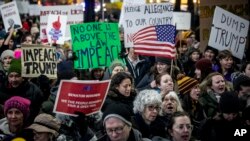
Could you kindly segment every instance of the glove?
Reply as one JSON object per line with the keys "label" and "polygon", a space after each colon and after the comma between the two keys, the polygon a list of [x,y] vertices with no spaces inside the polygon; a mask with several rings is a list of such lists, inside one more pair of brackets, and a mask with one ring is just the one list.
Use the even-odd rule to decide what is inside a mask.
{"label": "glove", "polygon": [[74,120],[75,123],[77,128],[79,129],[79,134],[80,132],[81,136],[84,136],[86,134],[88,127],[88,123],[87,118],[84,113],[80,112],[75,112],[76,115],[78,115]]}

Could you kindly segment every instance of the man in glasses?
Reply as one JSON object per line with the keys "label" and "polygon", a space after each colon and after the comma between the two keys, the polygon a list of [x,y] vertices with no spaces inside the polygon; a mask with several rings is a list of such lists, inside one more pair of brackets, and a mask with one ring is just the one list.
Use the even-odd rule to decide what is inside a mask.
{"label": "man in glasses", "polygon": [[138,130],[132,128],[131,117],[130,113],[127,108],[123,106],[125,105],[119,104],[111,104],[108,109],[104,112],[103,117],[103,125],[105,129],[106,133],[106,135],[102,137],[99,141],[108,141],[106,140],[115,141],[134,141],[132,140],[141,141],[148,141],[148,139],[142,139],[141,134]]}

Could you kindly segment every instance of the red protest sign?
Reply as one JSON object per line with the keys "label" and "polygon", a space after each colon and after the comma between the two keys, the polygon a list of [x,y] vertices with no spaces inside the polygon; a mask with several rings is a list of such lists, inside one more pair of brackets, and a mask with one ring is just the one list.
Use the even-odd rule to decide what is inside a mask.
{"label": "red protest sign", "polygon": [[104,81],[91,81],[71,80],[62,80],[59,87],[57,94],[56,101],[54,108],[54,112],[74,116],[74,112],[79,111],[87,115],[89,115],[97,112],[100,111],[105,99],[109,88],[110,82],[110,80]]}

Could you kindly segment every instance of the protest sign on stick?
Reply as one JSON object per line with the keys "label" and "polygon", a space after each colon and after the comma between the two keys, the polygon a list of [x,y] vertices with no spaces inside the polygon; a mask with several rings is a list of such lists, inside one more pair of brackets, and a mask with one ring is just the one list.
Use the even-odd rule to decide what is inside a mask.
{"label": "protest sign on stick", "polygon": [[69,5],[65,6],[41,6],[40,9],[40,36],[42,43],[46,43],[48,42],[46,29],[47,27],[48,21],[48,17],[50,14],[57,15],[63,15],[67,16],[67,23],[66,27],[65,40],[70,40],[70,25],[75,24],[82,23],[83,21],[84,16],[83,14],[83,10],[82,6],[78,5],[79,6],[73,5]]}
{"label": "protest sign on stick", "polygon": [[119,55],[121,47],[118,29],[118,24],[116,23],[101,23],[95,22],[97,23],[90,23],[74,25],[71,25],[70,28],[72,40],[72,45],[73,51],[75,54],[77,58],[74,62],[74,68],[77,69],[85,69],[102,67],[109,66],[111,62],[119,57]]}
{"label": "protest sign on stick", "polygon": [[173,24],[173,11],[174,7],[172,3],[156,3],[158,4],[154,4],[134,5],[125,5],[123,9],[122,8],[124,15],[123,23],[124,31],[124,43],[126,48],[133,47],[134,47],[133,40],[133,35],[140,30],[144,28],[149,26],[162,25]]}
{"label": "protest sign on stick", "polygon": [[54,108],[54,112],[68,115],[75,116],[75,112],[81,112],[87,115],[89,115],[97,112],[100,111],[103,104],[105,100],[108,90],[109,90],[110,80],[102,81],[91,81],[71,80],[62,80],[59,86]]}
{"label": "protest sign on stick", "polygon": [[55,43],[56,44],[64,44],[65,38],[66,26],[67,20],[67,16],[63,15],[54,15],[50,14],[48,17],[48,22],[46,31],[48,38],[49,43],[51,44]]}
{"label": "protest sign on stick", "polygon": [[219,7],[216,7],[215,10],[214,14],[213,23],[209,40],[208,45],[213,47],[219,50],[224,50],[226,49],[231,51],[233,55],[234,56],[242,60],[247,40],[247,36],[249,27],[249,21],[246,20],[227,11]]}
{"label": "protest sign on stick", "polygon": [[22,28],[22,25],[19,14],[16,3],[16,1],[12,1],[14,2],[10,2],[6,4],[4,4],[0,6],[0,9],[2,16],[3,19],[5,30],[7,33],[11,27],[14,27],[14,29],[18,29]]}
{"label": "protest sign on stick", "polygon": [[55,48],[49,47],[50,46],[38,45],[30,45],[32,46],[26,45],[22,45],[22,54],[21,58],[22,66],[22,77],[37,77],[41,75],[45,75],[50,78],[53,79],[57,78],[57,70],[56,53]]}

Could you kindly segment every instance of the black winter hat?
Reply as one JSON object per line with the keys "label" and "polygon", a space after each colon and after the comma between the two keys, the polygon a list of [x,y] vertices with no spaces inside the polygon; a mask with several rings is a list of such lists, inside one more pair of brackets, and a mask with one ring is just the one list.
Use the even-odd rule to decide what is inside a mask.
{"label": "black winter hat", "polygon": [[234,92],[224,92],[221,96],[219,104],[221,112],[222,113],[238,113],[240,108],[240,104],[239,99],[236,93]]}
{"label": "black winter hat", "polygon": [[105,125],[105,122],[108,118],[113,117],[117,118],[121,120],[130,126],[132,126],[131,117],[132,116],[129,111],[125,106],[124,104],[118,104],[114,103],[109,105],[108,106],[104,112],[103,115],[102,120],[103,118],[103,125]]}
{"label": "black winter hat", "polygon": [[247,76],[241,73],[237,72],[235,74],[234,72],[231,76],[231,77],[233,84],[234,90],[239,90],[241,85],[246,86],[248,86],[249,85],[250,87],[250,77]]}
{"label": "black winter hat", "polygon": [[169,65],[171,65],[171,59],[162,57],[156,57],[155,60],[155,62],[159,62]]}

